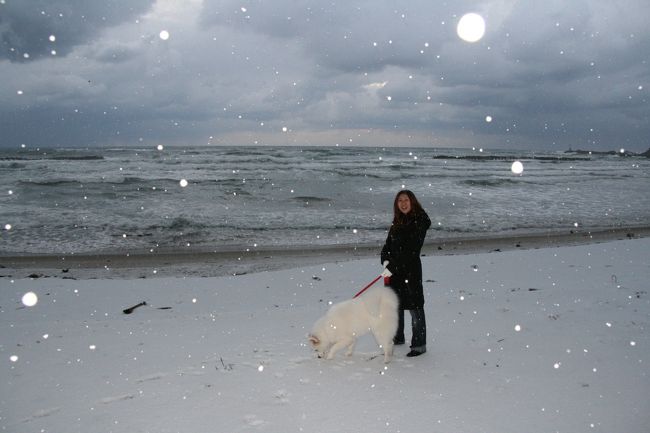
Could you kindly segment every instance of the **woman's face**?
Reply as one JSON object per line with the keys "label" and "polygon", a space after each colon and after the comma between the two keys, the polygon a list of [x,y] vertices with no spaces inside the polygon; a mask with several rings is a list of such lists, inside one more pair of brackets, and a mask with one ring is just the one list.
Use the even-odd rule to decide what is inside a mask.
{"label": "woman's face", "polygon": [[404,214],[408,214],[411,210],[411,202],[409,197],[405,194],[401,194],[398,198],[397,204],[400,211]]}

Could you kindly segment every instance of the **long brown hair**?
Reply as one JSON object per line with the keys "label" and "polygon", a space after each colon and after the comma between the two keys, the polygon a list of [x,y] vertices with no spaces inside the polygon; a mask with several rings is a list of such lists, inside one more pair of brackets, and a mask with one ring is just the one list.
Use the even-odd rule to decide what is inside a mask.
{"label": "long brown hair", "polygon": [[[412,191],[408,190],[401,190],[395,196],[393,208],[394,212],[393,225],[405,224],[410,217],[413,216],[418,215],[424,212],[424,210]],[[411,205],[411,211],[406,215],[401,212],[398,206],[398,200],[401,195],[405,195],[409,198]]]}

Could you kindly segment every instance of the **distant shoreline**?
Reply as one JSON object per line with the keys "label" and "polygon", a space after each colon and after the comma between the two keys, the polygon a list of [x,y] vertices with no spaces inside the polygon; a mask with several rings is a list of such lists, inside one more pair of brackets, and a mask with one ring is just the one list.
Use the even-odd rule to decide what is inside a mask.
{"label": "distant shoreline", "polygon": [[[317,247],[302,247],[279,249],[263,249],[208,251],[158,251],[146,253],[53,254],[0,256],[0,278],[25,278],[112,279],[127,279],[161,277],[207,277],[237,275],[370,258],[378,257],[381,245],[355,245]],[[422,250],[423,256],[454,255],[546,248],[595,243],[626,239],[650,237],[650,227],[625,227],[592,231],[583,230],[519,235],[444,239],[432,238],[427,241]]]}

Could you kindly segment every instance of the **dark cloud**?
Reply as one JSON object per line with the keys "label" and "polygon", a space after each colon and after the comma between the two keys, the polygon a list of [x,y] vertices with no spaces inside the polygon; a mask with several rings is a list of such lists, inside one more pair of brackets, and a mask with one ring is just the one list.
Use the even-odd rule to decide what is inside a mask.
{"label": "dark cloud", "polygon": [[69,0],[54,1],[44,0],[6,0],[0,7],[0,59],[23,62],[51,56],[53,50],[60,56],[65,56],[75,47],[99,36],[102,29],[116,25],[138,16],[150,8],[155,0],[121,0],[99,1]]}
{"label": "dark cloud", "polygon": [[92,57],[98,61],[106,63],[121,63],[126,62],[135,58],[139,55],[140,51],[137,47],[127,45],[119,44],[109,47],[105,47],[92,53]]}
{"label": "dark cloud", "polygon": [[[432,7],[429,1],[413,1],[402,5],[368,1],[345,3],[324,2],[313,0],[298,3],[292,2],[245,2],[208,0],[203,3],[201,23],[206,26],[225,26],[241,32],[255,32],[269,38],[290,39],[301,45],[305,55],[313,57],[319,65],[330,67],[344,72],[373,71],[392,65],[397,65],[412,68],[422,67],[428,63],[427,57],[420,52],[424,48],[430,54],[444,37],[453,37],[453,14],[444,6]],[[440,24],[445,21],[449,22],[447,26]]]}
{"label": "dark cloud", "polygon": [[[0,27],[4,39],[15,39],[14,48],[0,63],[2,105],[0,109],[1,146],[22,143],[43,146],[49,143],[136,144],[163,141],[170,144],[301,144],[373,144],[414,145],[473,145],[523,147],[612,149],[621,146],[644,151],[650,144],[650,111],[648,107],[650,31],[643,19],[650,8],[643,0],[612,1],[459,1],[442,3],[422,0],[398,3],[367,0],[337,3],[317,1],[204,1],[137,3],[85,2],[77,8],[71,1],[51,1],[16,7],[9,20],[2,14]],[[458,19],[469,10],[484,15],[488,28],[482,40],[473,44],[462,41],[455,32]],[[42,15],[26,11],[45,10],[43,29],[60,21],[60,30],[34,31]],[[30,32],[16,33],[21,14],[28,16]],[[27,50],[42,61],[29,62],[19,56]],[[169,39],[159,38],[161,30],[169,31]],[[56,45],[57,56],[49,54],[50,45]],[[50,34],[57,36],[54,44],[47,39]]]}

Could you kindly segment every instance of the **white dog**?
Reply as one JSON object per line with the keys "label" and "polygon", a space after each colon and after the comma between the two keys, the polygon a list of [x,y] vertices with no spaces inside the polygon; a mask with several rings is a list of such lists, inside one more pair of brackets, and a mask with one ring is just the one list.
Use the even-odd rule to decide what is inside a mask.
{"label": "white dog", "polygon": [[353,353],[357,337],[372,332],[378,344],[384,350],[384,362],[389,363],[393,349],[393,341],[398,325],[398,299],[393,290],[388,287],[379,286],[368,290],[358,297],[333,305],[324,316],[316,322],[309,336],[309,341],[320,356],[331,360],[339,350],[346,346],[348,356]]}

